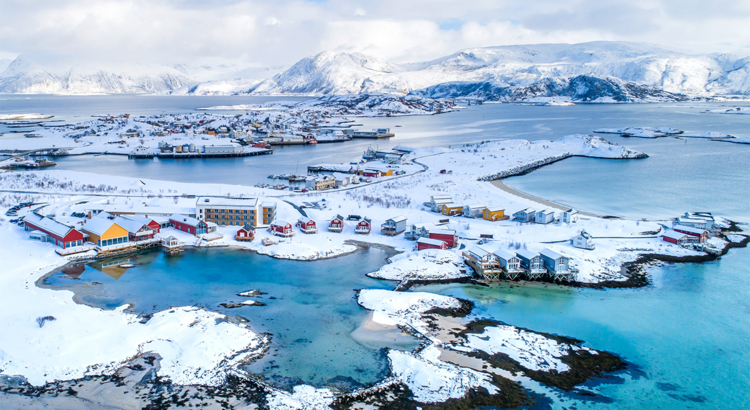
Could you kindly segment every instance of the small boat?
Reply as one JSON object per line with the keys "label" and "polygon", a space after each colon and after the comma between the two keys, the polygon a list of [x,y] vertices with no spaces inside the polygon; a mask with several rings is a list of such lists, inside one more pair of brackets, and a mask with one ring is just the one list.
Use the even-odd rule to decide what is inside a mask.
{"label": "small boat", "polygon": [[129,263],[124,263],[126,264],[121,264],[117,266],[120,268],[132,268],[136,266],[135,264]]}

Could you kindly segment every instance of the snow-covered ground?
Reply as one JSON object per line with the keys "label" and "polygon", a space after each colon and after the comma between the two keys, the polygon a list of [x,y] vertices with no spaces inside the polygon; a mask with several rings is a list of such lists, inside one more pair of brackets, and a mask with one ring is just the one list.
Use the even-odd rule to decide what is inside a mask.
{"label": "snow-covered ground", "polygon": [[649,127],[628,127],[624,128],[603,128],[592,131],[596,133],[619,134],[626,137],[651,138],[650,139],[665,137],[696,138],[703,138],[713,140],[730,140],[727,142],[735,142],[739,141],[734,136],[716,131],[709,131],[705,132],[697,131],[692,131],[686,132],[678,129],[667,127],[659,127],[655,128]]}
{"label": "snow-covered ground", "polygon": [[451,279],[472,276],[470,269],[464,266],[462,257],[456,251],[432,249],[428,250],[407,252],[396,255],[390,258],[390,264],[384,266],[376,272],[371,272],[368,276],[375,278],[398,281],[442,279]]}

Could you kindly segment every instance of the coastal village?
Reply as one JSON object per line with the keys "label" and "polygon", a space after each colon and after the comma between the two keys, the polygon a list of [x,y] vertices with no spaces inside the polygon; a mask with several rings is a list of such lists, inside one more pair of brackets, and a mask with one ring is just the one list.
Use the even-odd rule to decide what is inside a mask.
{"label": "coastal village", "polygon": [[[20,330],[10,333],[0,356],[0,369],[7,374],[22,374],[30,386],[120,372],[145,352],[159,353],[159,375],[178,385],[219,386],[233,376],[262,389],[267,405],[280,408],[325,408],[343,399],[365,405],[382,400],[382,393],[404,385],[412,392],[411,403],[440,403],[449,400],[471,400],[477,390],[497,404],[518,406],[498,378],[528,387],[535,383],[567,389],[605,371],[623,369],[624,363],[614,355],[580,346],[580,342],[494,322],[454,322],[472,310],[461,299],[423,292],[406,292],[416,284],[467,282],[485,285],[539,281],[565,286],[632,287],[648,284],[647,265],[657,261],[697,261],[717,259],[731,247],[745,246],[749,239],[731,222],[709,212],[689,210],[668,220],[634,220],[590,213],[520,194],[502,184],[502,180],[573,156],[634,161],[647,155],[590,135],[570,135],[551,141],[501,140],[452,147],[371,149],[346,162],[312,164],[305,175],[269,175],[269,179],[284,179],[305,184],[297,189],[275,189],[267,184],[249,186],[175,182],[46,169],[29,172],[7,171],[0,174],[5,216],[0,223],[0,235],[13,245],[0,251],[0,257],[20,259],[0,281],[4,298],[19,306],[4,322]],[[34,287],[52,270],[98,261],[117,266],[120,275],[136,265],[127,256],[156,248],[176,263],[193,248],[238,248],[275,258],[308,261],[338,257],[372,246],[390,248],[392,255],[369,277],[392,281],[393,290],[365,289],[356,292],[357,304],[372,312],[369,324],[412,335],[421,341],[414,352],[388,348],[389,378],[351,393],[303,385],[288,391],[238,376],[240,367],[267,354],[273,341],[241,321],[210,309],[195,307],[175,308],[146,317],[133,312],[128,304],[108,311],[74,303],[69,296],[49,298],[51,290]],[[112,151],[131,156],[228,156],[268,151],[275,138],[298,138],[319,143],[328,138],[389,138],[390,129],[346,133],[351,123],[341,117],[305,113],[328,125],[309,130],[311,137],[297,135],[304,129],[296,114],[256,112],[236,116],[196,114],[142,118],[110,117],[89,121],[75,139],[69,126],[43,128],[38,150],[66,151],[67,155]],[[484,370],[497,364],[492,357],[506,354],[523,372],[491,376]],[[44,334],[78,353],[61,356],[55,347],[38,340],[28,347],[29,334],[43,328]],[[221,304],[226,308],[263,309],[262,304],[251,301]],[[100,334],[95,343],[77,334]],[[237,295],[258,294],[257,289]]]}

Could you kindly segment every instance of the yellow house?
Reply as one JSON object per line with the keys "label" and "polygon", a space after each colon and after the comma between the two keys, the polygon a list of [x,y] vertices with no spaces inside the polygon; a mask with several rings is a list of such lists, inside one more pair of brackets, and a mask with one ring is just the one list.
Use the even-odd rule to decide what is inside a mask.
{"label": "yellow house", "polygon": [[495,221],[509,219],[504,213],[504,209],[497,207],[489,207],[483,210],[483,219],[491,221]]}
{"label": "yellow house", "polygon": [[384,176],[393,176],[393,169],[388,169],[385,171],[381,170],[381,175]]}
{"label": "yellow house", "polygon": [[458,205],[454,203],[448,203],[446,204],[442,204],[441,207],[441,213],[448,216],[459,215],[463,214],[463,207],[462,205]]}
{"label": "yellow house", "polygon": [[82,228],[83,233],[88,234],[88,241],[100,246],[107,246],[125,243],[128,243],[128,231],[124,228],[108,219],[99,217],[92,217]]}

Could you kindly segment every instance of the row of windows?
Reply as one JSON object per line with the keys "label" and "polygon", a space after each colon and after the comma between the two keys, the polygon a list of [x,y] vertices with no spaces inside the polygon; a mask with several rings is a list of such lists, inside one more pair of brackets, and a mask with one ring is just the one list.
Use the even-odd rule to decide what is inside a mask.
{"label": "row of windows", "polygon": [[221,221],[220,220],[219,225],[232,226],[243,226],[244,224],[244,222],[238,221]]}
{"label": "row of windows", "polygon": [[118,237],[120,238],[115,238],[104,240],[99,239],[98,244],[100,246],[107,246],[119,244],[128,242],[128,238],[126,237]]}
{"label": "row of windows", "polygon": [[233,214],[248,214],[248,212],[253,213],[254,211],[243,210],[223,209],[206,209],[206,213]]}
{"label": "row of windows", "polygon": [[[249,219],[247,215],[241,216],[243,215],[232,216],[234,215],[228,215],[212,216],[210,215],[206,218],[210,221],[212,221],[216,219],[227,219],[232,220],[234,219],[239,220],[243,220],[247,221]],[[254,219],[251,215],[250,220]]]}
{"label": "row of windows", "polygon": [[[68,248],[78,246],[82,246],[83,242],[82,240],[77,240],[79,241],[75,241],[65,242],[64,244],[64,248]],[[59,246],[59,243],[58,244]]]}

